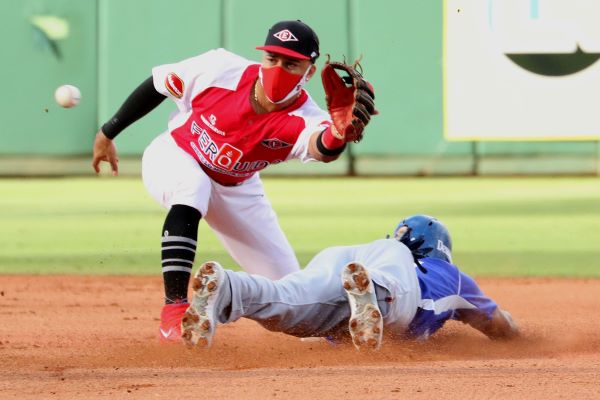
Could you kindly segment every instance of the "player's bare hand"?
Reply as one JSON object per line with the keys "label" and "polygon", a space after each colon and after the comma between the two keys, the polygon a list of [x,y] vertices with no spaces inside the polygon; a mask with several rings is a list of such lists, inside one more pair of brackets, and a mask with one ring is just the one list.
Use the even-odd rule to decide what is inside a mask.
{"label": "player's bare hand", "polygon": [[93,150],[93,158],[92,165],[96,173],[100,173],[100,162],[104,161],[110,164],[113,176],[118,176],[118,157],[116,148],[112,140],[106,137],[100,129],[96,135]]}

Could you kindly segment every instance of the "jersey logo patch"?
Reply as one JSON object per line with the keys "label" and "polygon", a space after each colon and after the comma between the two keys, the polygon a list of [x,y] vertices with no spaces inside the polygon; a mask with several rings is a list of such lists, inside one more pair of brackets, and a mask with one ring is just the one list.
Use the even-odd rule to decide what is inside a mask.
{"label": "jersey logo patch", "polygon": [[207,126],[214,132],[222,136],[225,136],[226,134],[225,132],[219,129],[215,126],[217,119],[215,115],[211,114],[208,119],[202,114],[200,116],[203,123]]}
{"label": "jersey logo patch", "polygon": [[278,32],[273,35],[275,37],[281,41],[283,42],[294,41],[298,41],[298,39],[294,36],[292,32],[287,29]]}
{"label": "jersey logo patch", "polygon": [[169,73],[165,80],[165,87],[174,97],[178,98],[182,98],[184,93],[184,83],[181,78],[174,73]]}
{"label": "jersey logo patch", "polygon": [[283,141],[279,139],[275,138],[276,139],[268,139],[261,141],[261,144],[266,147],[273,150],[276,150],[292,146],[291,144]]}
{"label": "jersey logo patch", "polygon": [[235,165],[240,159],[243,155],[243,152],[227,143],[226,143],[215,156],[214,161],[215,166],[222,168],[228,171],[232,170]]}

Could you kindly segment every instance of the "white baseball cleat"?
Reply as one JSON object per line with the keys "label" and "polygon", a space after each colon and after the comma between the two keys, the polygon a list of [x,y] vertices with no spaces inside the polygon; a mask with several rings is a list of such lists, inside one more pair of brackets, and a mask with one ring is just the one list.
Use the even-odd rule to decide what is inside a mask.
{"label": "white baseball cleat", "polygon": [[349,331],[352,337],[353,344],[357,349],[366,348],[377,350],[380,348],[383,334],[383,319],[379,309],[373,283],[369,277],[367,270],[360,263],[352,262],[345,266],[342,272],[342,285],[347,293],[351,311],[351,315],[349,321]]}
{"label": "white baseball cleat", "polygon": [[211,346],[217,322],[217,307],[222,289],[227,283],[227,279],[226,274],[220,264],[215,261],[203,263],[192,279],[192,287],[194,292],[190,306],[186,311],[182,319],[181,328],[183,342],[188,346],[196,346],[207,348]]}

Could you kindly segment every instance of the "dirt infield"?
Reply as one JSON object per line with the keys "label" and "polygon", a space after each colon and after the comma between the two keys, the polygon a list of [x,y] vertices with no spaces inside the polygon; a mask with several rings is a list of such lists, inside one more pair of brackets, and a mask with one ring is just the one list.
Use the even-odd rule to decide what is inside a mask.
{"label": "dirt infield", "polygon": [[218,329],[212,350],[188,350],[179,346],[162,346],[157,343],[158,314],[161,306],[161,281],[159,277],[45,277],[1,276],[0,284],[0,398],[87,399],[91,398],[132,399],[164,398],[251,399],[344,399],[359,398],[382,399],[450,399],[517,398],[521,399],[600,398],[600,338],[596,330],[600,325],[600,280],[479,279],[484,290],[512,313],[523,329],[525,337],[513,342],[493,342],[459,323],[452,323],[426,343],[386,342],[377,354],[357,352],[349,345],[332,346],[322,342],[302,342],[295,338],[266,331],[253,322],[244,320]]}

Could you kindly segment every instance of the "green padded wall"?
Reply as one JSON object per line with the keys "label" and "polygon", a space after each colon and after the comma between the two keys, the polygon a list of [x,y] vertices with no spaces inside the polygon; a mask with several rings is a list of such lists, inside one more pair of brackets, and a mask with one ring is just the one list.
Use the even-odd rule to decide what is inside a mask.
{"label": "green padded wall", "polygon": [[390,1],[381,0],[367,1],[352,1],[355,7],[357,37],[356,54],[364,54],[365,74],[372,80],[376,90],[377,106],[381,114],[375,118],[363,142],[353,148],[357,154],[405,155],[410,154],[469,154],[471,145],[467,143],[449,143],[444,141],[442,134],[442,14],[441,1],[424,1],[412,0]]}
{"label": "green padded wall", "polygon": [[[598,158],[598,142],[477,142],[445,142],[442,130],[443,84],[443,0],[258,0],[0,0],[0,21],[6,34],[0,38],[4,56],[1,68],[6,95],[0,99],[4,129],[0,130],[0,154],[10,161],[10,155],[89,155],[95,132],[118,108],[132,90],[150,75],[152,66],[178,61],[216,47],[224,47],[258,62],[262,54],[254,48],[263,43],[269,26],[277,20],[299,18],[311,25],[319,34],[323,56],[316,63],[321,69],[327,53],[336,59],[346,56],[350,61],[362,54],[365,74],[376,88],[377,106],[381,114],[374,118],[363,141],[351,149],[359,162],[371,163],[373,172],[382,170],[377,162],[390,164],[387,173],[421,171],[469,173],[473,154],[498,161],[503,156],[509,165],[513,156],[525,161],[538,156],[552,160],[554,155],[583,161],[583,170],[589,170],[588,164]],[[152,139],[166,128],[168,116],[175,106],[167,101],[156,110],[126,130],[116,141],[120,154],[138,156]],[[69,23],[69,36],[54,42],[62,57],[57,57],[50,42],[30,23],[33,16],[55,16]],[[83,100],[77,108],[66,110],[56,106],[52,97],[55,88],[64,83],[72,83],[82,88]],[[318,75],[306,86],[319,105],[324,106],[324,95]],[[394,159],[411,164],[405,168],[393,166]],[[455,163],[449,170],[441,161]]]}
{"label": "green padded wall", "polygon": [[[181,0],[173,1],[151,0],[99,0],[99,17],[100,21],[99,34],[99,126],[109,119],[132,91],[143,81],[150,76],[152,67],[163,64],[176,62],[220,46],[221,28],[221,0]],[[168,114],[176,108],[171,101],[165,101],[158,108],[123,132],[116,140],[120,155],[139,154],[152,139],[167,128]]]}
{"label": "green padded wall", "polygon": [[[97,17],[95,0],[0,0],[0,25],[3,33],[0,42],[2,53],[2,63],[1,68],[3,94],[0,98],[0,112],[2,124],[0,131],[0,154],[37,154],[68,155],[89,153],[97,118],[97,90],[96,86],[97,66],[96,47]],[[51,16],[59,18],[68,24],[68,36],[59,40],[49,41],[42,31],[31,23],[32,17]],[[79,106],[73,109],[61,109],[54,101],[53,96],[55,88],[66,83],[77,85],[82,90],[82,100]]]}

